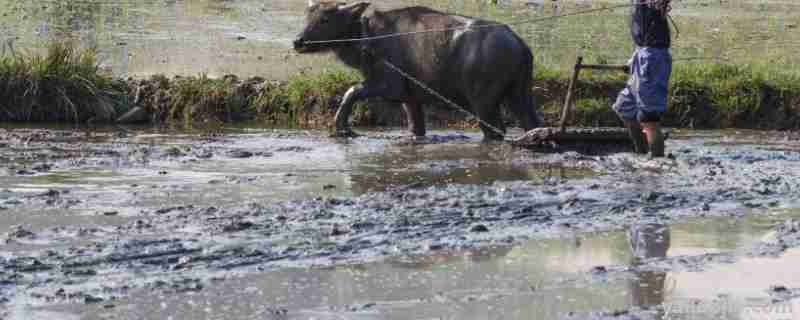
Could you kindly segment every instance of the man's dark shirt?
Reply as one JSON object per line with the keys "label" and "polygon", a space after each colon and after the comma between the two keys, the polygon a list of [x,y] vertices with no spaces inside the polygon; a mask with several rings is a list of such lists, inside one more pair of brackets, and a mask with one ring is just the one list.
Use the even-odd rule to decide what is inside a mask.
{"label": "man's dark shirt", "polygon": [[667,15],[649,4],[642,4],[642,2],[648,2],[653,0],[632,0],[633,8],[631,18],[631,33],[634,43],[640,47],[669,48],[671,44],[671,38]]}

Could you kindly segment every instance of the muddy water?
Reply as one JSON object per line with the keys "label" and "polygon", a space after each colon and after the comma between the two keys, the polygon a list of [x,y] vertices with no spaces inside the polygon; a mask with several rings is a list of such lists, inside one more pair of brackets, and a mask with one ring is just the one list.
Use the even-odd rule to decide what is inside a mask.
{"label": "muddy water", "polygon": [[20,50],[40,47],[50,39],[72,38],[87,46],[97,46],[103,65],[119,76],[144,76],[157,73],[188,75],[206,73],[213,77],[232,73],[243,77],[256,75],[272,79],[280,79],[293,72],[316,65],[327,59],[322,57],[296,58],[288,56],[292,37],[301,29],[301,16],[306,2],[288,0],[266,1],[243,0],[237,1],[205,0],[167,1],[85,1],[69,2],[49,1],[4,1],[1,23],[6,32],[3,37],[3,51]]}
{"label": "muddy water", "polygon": [[[193,75],[204,73],[212,77],[233,74],[242,77],[256,76],[279,80],[301,71],[312,71],[337,65],[330,56],[298,55],[291,52],[291,41],[303,28],[303,16],[306,0],[169,0],[165,1],[89,0],[72,1],[50,0],[1,0],[0,5],[0,54],[41,49],[51,39],[75,39],[85,47],[97,47],[102,65],[116,75],[140,77],[160,73],[170,75]],[[699,30],[676,42],[676,59],[719,58],[748,62],[760,53],[774,56],[788,65],[797,63],[780,50],[790,50],[796,41],[786,38],[794,24],[792,13],[796,8],[794,2],[774,0],[739,0],[715,3],[689,2],[675,6],[674,16],[690,19],[679,23],[691,25],[700,17]],[[613,12],[515,26],[515,30],[532,46],[539,62],[545,65],[570,68],[575,55],[580,54],[602,61],[624,63],[630,51],[625,24],[612,16],[624,12],[620,10]],[[427,0],[388,0],[376,2],[372,6],[383,9],[412,5],[427,5],[441,10],[505,21],[517,21],[537,17],[544,17],[585,9],[588,1],[542,1],[504,0],[497,6],[486,5],[486,1]],[[720,29],[729,33],[730,37],[714,36]],[[622,0],[598,1],[618,5]],[[759,27],[741,29],[739,25]],[[729,16],[735,20],[716,19]],[[754,33],[758,35],[758,41],[753,40]]]}
{"label": "muddy water", "polygon": [[[800,286],[800,275],[795,271],[800,259],[800,251],[792,250],[779,259],[746,257],[737,252],[756,243],[777,223],[786,218],[800,216],[800,212],[785,212],[763,217],[750,217],[733,221],[729,219],[696,219],[671,225],[644,225],[622,232],[589,233],[560,239],[543,239],[520,245],[444,252],[427,256],[390,259],[384,263],[317,269],[289,269],[248,276],[217,274],[223,281],[213,282],[201,291],[168,295],[152,295],[145,292],[134,292],[129,298],[91,306],[61,305],[20,310],[17,316],[35,319],[70,315],[82,319],[144,319],[156,314],[165,319],[542,319],[556,319],[571,315],[578,317],[604,310],[608,311],[661,307],[638,314],[645,318],[660,318],[670,314],[685,319],[793,319],[800,315],[800,304],[789,302],[772,303],[764,284],[779,284],[795,288]],[[702,272],[681,270],[663,271],[629,271],[613,274],[603,271],[637,262],[636,254],[672,258],[731,253],[726,262],[705,266]]]}
{"label": "muddy water", "polygon": [[[302,16],[306,1],[292,0],[202,0],[136,1],[110,0],[104,1],[2,0],[0,7],[0,54],[41,49],[51,39],[74,39],[88,47],[97,47],[102,65],[116,75],[140,77],[158,73],[170,75],[193,75],[205,73],[213,77],[236,73],[239,77],[259,76],[269,79],[283,79],[302,70],[327,68],[335,64],[329,56],[301,56],[290,53],[291,41],[303,26]],[[692,2],[675,6],[674,15],[687,18],[700,17],[708,26],[676,43],[676,58],[695,58],[708,55],[750,62],[755,53],[773,54],[793,45],[791,39],[785,39],[783,24],[790,28],[794,2],[739,0],[700,5]],[[630,49],[624,24],[602,15],[594,17],[547,21],[515,27],[537,53],[540,64],[569,68],[575,54],[591,55],[603,61],[624,63]],[[548,16],[585,8],[587,1],[561,2],[506,0],[496,7],[486,5],[484,1],[426,0],[388,0],[373,4],[382,9],[418,4],[427,5],[442,10],[506,21]],[[729,29],[735,34],[747,35],[757,33],[765,41],[732,37],[729,43],[707,34],[708,30]],[[728,20],[716,21],[716,17],[731,16],[759,26],[758,30],[741,29]],[[766,26],[760,25],[766,18],[777,19],[777,24]],[[604,1],[615,5],[622,0]],[[720,49],[733,46],[730,53]]]}
{"label": "muddy water", "polygon": [[[571,178],[595,175],[591,170],[551,164],[532,165],[524,160],[523,153],[506,145],[486,145],[474,143],[481,138],[478,132],[454,132],[442,131],[428,136],[431,141],[443,141],[429,145],[405,143],[401,132],[390,132],[375,139],[360,139],[344,144],[331,143],[322,132],[231,128],[223,138],[204,139],[197,134],[155,132],[151,130],[129,131],[127,137],[117,138],[115,132],[100,130],[89,137],[79,134],[58,145],[46,143],[32,148],[9,148],[0,150],[0,157],[8,159],[12,165],[0,173],[0,183],[4,190],[31,199],[36,199],[50,190],[60,190],[59,209],[53,209],[46,199],[29,203],[41,210],[32,215],[28,205],[19,210],[10,205],[0,219],[0,231],[4,232],[21,216],[26,217],[28,223],[39,227],[61,223],[61,217],[91,220],[111,215],[107,220],[114,221],[120,217],[135,216],[143,211],[159,209],[165,205],[226,206],[254,200],[280,201],[339,196],[348,197],[399,187],[419,187],[448,184],[490,184],[496,181],[541,181],[550,177]],[[38,172],[31,168],[44,165],[48,166],[47,172]],[[80,159],[69,159],[75,155],[86,155]],[[29,170],[32,175],[18,173]]]}
{"label": "muddy water", "polygon": [[692,310],[685,318],[707,319],[707,310],[748,318],[745,312],[793,304],[800,287],[795,271],[800,241],[798,219],[800,156],[796,137],[786,133],[726,132],[677,132],[667,145],[675,159],[651,160],[627,154],[584,156],[575,153],[541,154],[498,144],[482,144],[479,132],[433,131],[425,141],[411,141],[400,131],[368,131],[359,139],[335,140],[315,131],[232,128],[211,132],[179,132],[146,128],[105,128],[90,134],[77,129],[49,130],[24,128],[0,129],[0,232],[5,242],[0,247],[0,301],[4,318],[142,319],[147,318],[405,319],[409,318],[518,319],[658,317]]}

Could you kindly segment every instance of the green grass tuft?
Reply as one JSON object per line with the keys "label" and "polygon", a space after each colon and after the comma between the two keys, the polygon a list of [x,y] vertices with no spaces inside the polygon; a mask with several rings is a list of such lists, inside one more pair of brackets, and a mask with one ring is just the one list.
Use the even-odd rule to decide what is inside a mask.
{"label": "green grass tuft", "polygon": [[313,75],[302,73],[291,76],[286,83],[271,82],[266,84],[264,88],[254,100],[251,108],[265,120],[298,125],[300,121],[307,123],[315,121],[309,117],[314,114],[325,115],[336,109],[337,103],[336,98],[352,85],[361,80],[360,76],[354,71],[337,68],[324,70],[318,74]]}
{"label": "green grass tuft", "polygon": [[236,79],[229,78],[219,79],[210,79],[205,74],[197,77],[179,78],[174,81],[168,93],[169,101],[168,106],[169,114],[166,120],[172,122],[182,121],[188,124],[212,119],[222,121],[232,121],[248,107],[249,103],[248,97],[237,91]]}
{"label": "green grass tuft", "polygon": [[0,57],[0,120],[11,121],[63,121],[80,122],[92,119],[100,121],[110,120],[126,106],[125,84],[99,71],[94,49],[78,49],[68,43],[52,42],[44,54],[14,54]]}

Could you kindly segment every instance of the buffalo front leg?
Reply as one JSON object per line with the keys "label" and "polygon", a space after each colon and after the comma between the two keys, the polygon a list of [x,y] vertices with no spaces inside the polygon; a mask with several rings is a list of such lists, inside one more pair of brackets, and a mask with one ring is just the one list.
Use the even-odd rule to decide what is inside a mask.
{"label": "buffalo front leg", "polygon": [[425,136],[426,132],[425,125],[425,120],[423,108],[418,104],[407,103],[403,103],[402,105],[407,117],[408,126],[408,130],[416,137],[420,138]]}
{"label": "buffalo front leg", "polygon": [[349,118],[352,113],[353,106],[358,101],[367,97],[368,91],[362,84],[358,84],[351,87],[345,94],[337,110],[335,118],[335,132],[331,135],[334,137],[353,137],[358,136],[351,128],[349,124]]}

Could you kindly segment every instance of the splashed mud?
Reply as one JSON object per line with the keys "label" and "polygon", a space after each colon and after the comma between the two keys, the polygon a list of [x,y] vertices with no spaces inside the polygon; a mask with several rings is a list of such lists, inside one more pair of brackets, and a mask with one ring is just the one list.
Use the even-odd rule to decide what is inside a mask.
{"label": "splashed mud", "polygon": [[[232,129],[218,135],[117,127],[92,132],[22,128],[0,130],[0,226],[4,244],[0,250],[0,300],[10,318],[64,317],[137,319],[152,314],[170,314],[176,319],[199,317],[244,318],[409,318],[520,318],[541,314],[542,318],[656,318],[688,301],[725,304],[740,311],[750,299],[761,299],[771,306],[793,302],[800,280],[784,272],[792,265],[800,239],[793,209],[798,207],[800,153],[791,135],[677,132],[668,143],[674,158],[653,160],[623,153],[589,157],[578,153],[542,154],[498,144],[481,144],[478,132],[436,131],[425,141],[411,141],[398,132],[371,133],[358,139],[335,140],[315,131]],[[751,281],[718,286],[715,282],[752,271]]]}

